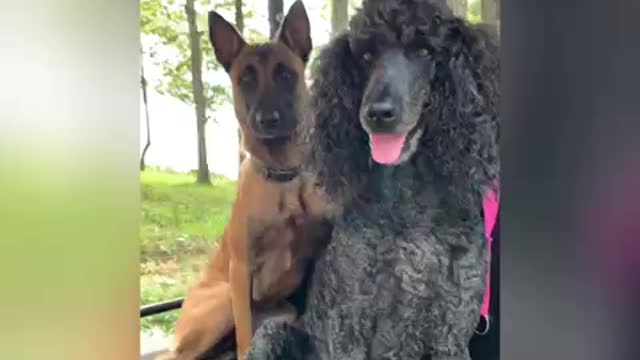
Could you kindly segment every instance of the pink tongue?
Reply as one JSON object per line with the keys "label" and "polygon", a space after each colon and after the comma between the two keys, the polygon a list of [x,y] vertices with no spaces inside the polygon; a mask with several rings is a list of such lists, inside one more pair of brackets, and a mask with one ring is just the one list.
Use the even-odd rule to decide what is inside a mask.
{"label": "pink tongue", "polygon": [[381,164],[394,164],[398,159],[402,151],[406,137],[406,134],[391,134],[375,135],[371,134],[370,139],[371,153],[373,160]]}

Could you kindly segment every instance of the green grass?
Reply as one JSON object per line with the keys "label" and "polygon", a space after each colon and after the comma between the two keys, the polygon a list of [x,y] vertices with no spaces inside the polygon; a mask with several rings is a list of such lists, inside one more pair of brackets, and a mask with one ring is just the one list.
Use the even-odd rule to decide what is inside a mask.
{"label": "green grass", "polygon": [[[140,271],[141,303],[146,304],[163,301],[183,296],[207,260],[210,253],[217,243],[229,218],[231,206],[235,196],[235,182],[221,177],[212,177],[212,186],[197,185],[193,174],[180,174],[156,170],[146,170],[140,174],[142,208],[140,233],[141,249],[141,267]],[[170,333],[178,313],[174,312],[153,316],[142,320],[141,327],[146,330],[157,328],[165,332]]]}

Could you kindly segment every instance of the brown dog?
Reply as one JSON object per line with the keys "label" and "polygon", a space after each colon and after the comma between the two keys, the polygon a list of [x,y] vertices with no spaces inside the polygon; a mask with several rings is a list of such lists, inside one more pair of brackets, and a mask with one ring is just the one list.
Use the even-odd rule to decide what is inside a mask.
{"label": "brown dog", "polygon": [[[221,245],[213,255],[200,280],[187,294],[176,327],[173,352],[178,359],[195,359],[235,327],[238,356],[241,360],[250,347],[256,316],[287,307],[283,303],[301,284],[307,264],[326,243],[330,235],[330,226],[323,217],[323,205],[314,191],[312,182],[300,169],[304,151],[300,139],[301,129],[305,128],[308,89],[305,83],[304,69],[312,47],[309,21],[303,3],[296,0],[284,19],[276,39],[266,44],[248,45],[232,26],[214,11],[209,14],[210,38],[218,61],[231,77],[235,112],[243,133],[244,147],[249,156],[241,166],[237,197],[233,207],[230,222],[224,232]],[[295,311],[289,306],[288,314],[295,318]]]}

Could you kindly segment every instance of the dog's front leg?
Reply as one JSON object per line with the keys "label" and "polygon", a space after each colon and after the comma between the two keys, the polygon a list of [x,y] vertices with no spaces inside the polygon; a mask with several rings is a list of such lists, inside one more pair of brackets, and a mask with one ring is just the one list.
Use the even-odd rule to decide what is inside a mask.
{"label": "dog's front leg", "polygon": [[250,240],[250,236],[248,226],[249,222],[248,218],[249,214],[248,210],[249,206],[246,202],[246,198],[242,196],[246,184],[242,182],[239,186],[238,195],[234,204],[229,225],[229,250],[230,254],[229,271],[230,291],[233,317],[235,326],[235,335],[237,346],[237,356],[239,360],[243,360],[250,346],[253,334],[251,310],[250,277],[250,272],[248,250],[248,245]]}
{"label": "dog's front leg", "polygon": [[236,339],[237,343],[238,359],[243,359],[250,347],[253,334],[252,324],[251,307],[249,272],[246,262],[238,261],[241,259],[233,259],[230,265],[230,277],[232,285],[231,293],[233,314],[236,327]]}

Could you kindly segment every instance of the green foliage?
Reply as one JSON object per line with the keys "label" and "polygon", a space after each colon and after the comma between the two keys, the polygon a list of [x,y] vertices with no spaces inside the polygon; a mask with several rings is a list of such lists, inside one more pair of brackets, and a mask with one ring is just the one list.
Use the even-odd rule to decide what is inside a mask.
{"label": "green foliage", "polygon": [[354,14],[356,9],[360,8],[362,3],[362,0],[348,0],[349,2],[349,17],[350,17]]}
{"label": "green foliage", "polygon": [[331,1],[333,0],[326,0],[328,1],[324,1],[321,8],[321,12],[320,17],[323,22],[325,22],[330,21],[331,15]]}
{"label": "green foliage", "polygon": [[472,23],[477,23],[481,22],[481,0],[469,0],[468,5],[468,7],[467,20]]}
{"label": "green foliage", "polygon": [[142,216],[141,233],[141,258],[143,262],[149,259],[156,259],[160,257],[172,257],[178,254],[191,253],[209,249],[212,243],[216,242],[228,219],[228,212],[235,196],[235,182],[221,177],[212,177],[212,187],[194,185],[195,176],[191,174],[178,174],[153,170],[145,170],[141,175]]}
{"label": "green foliage", "polygon": [[[149,169],[140,174],[142,200],[140,237],[141,289],[141,305],[164,301],[184,296],[200,270],[207,262],[209,254],[215,246],[227,223],[232,203],[235,197],[235,182],[224,178],[212,177],[212,186],[202,186],[195,184],[195,174],[180,174]],[[141,321],[141,327],[145,329],[158,328],[166,333],[170,333],[179,312],[171,312],[164,314],[150,317]]]}
{"label": "green foliage", "polygon": [[[149,304],[161,302],[183,297],[199,272],[193,268],[203,266],[196,263],[181,266],[174,262],[148,262],[141,264],[141,276],[140,280],[141,294],[141,304]],[[146,330],[157,329],[167,335],[172,334],[179,312],[173,311],[141,319],[140,325],[142,330]]]}
{"label": "green foliage", "polygon": [[[156,91],[162,94],[168,94],[190,105],[194,104],[192,87],[190,51],[187,19],[184,7],[184,1],[170,0],[141,0],[141,33],[143,37],[143,54],[152,57],[155,63],[163,69],[163,78],[154,84]],[[208,39],[207,18],[207,11],[212,8],[210,0],[197,0],[195,4],[198,12],[197,23],[200,39],[205,77],[223,70],[215,60],[211,46]],[[228,88],[219,84],[213,84],[205,79],[204,88],[208,109],[212,110],[221,105],[230,101],[230,93]],[[233,10],[233,1],[227,1],[218,6],[230,6]],[[159,53],[173,55],[160,57]]]}
{"label": "green foliage", "polygon": [[267,33],[258,31],[258,30],[251,28],[245,28],[244,37],[249,43],[260,43],[265,42],[269,40],[268,31]]}

